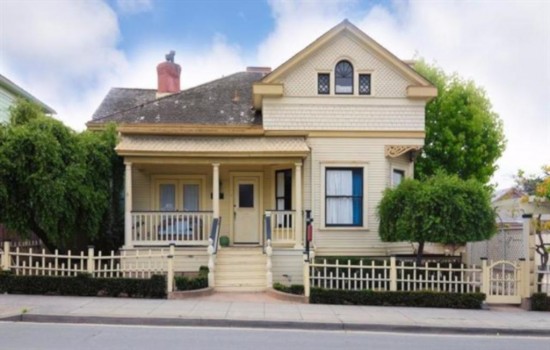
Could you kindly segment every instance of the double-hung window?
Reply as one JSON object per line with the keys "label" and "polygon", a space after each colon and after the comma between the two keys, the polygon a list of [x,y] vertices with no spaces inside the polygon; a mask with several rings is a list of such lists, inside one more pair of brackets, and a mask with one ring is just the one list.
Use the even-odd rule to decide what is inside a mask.
{"label": "double-hung window", "polygon": [[363,182],[363,168],[325,168],[325,222],[326,226],[363,226],[363,193],[364,189]]}

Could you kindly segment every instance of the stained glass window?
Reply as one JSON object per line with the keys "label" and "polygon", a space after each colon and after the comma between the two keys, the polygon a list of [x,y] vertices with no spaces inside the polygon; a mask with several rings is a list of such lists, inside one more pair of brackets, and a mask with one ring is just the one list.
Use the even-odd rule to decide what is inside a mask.
{"label": "stained glass window", "polygon": [[371,75],[369,74],[360,74],[359,77],[359,94],[366,95],[370,95],[371,93]]}
{"label": "stained glass window", "polygon": [[318,94],[329,94],[330,92],[330,75],[326,73],[319,73],[318,76]]}

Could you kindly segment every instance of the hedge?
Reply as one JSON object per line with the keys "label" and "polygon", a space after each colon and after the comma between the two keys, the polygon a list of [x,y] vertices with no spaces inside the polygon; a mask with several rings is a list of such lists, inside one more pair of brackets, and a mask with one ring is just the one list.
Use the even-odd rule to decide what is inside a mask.
{"label": "hedge", "polygon": [[277,282],[273,284],[273,288],[276,290],[286,293],[298,295],[304,295],[304,287],[303,285],[293,284],[289,286],[284,285],[278,282]]}
{"label": "hedge", "polygon": [[2,273],[0,276],[0,293],[19,294],[64,295],[79,296],[104,296],[119,297],[166,298],[166,280],[165,276],[159,275],[154,275],[149,279],[125,278],[98,278],[92,277],[88,274],[80,274],[74,277],[62,276],[20,276],[7,273]]}
{"label": "hedge", "polygon": [[310,303],[315,304],[336,304],[359,305],[386,306],[432,307],[437,308],[476,309],[480,309],[485,298],[485,294],[481,293],[458,293],[423,291],[382,291],[362,290],[358,291],[338,290],[334,290],[318,288],[311,288],[310,297]]}
{"label": "hedge", "polygon": [[545,293],[534,293],[531,298],[531,309],[534,311],[550,311],[550,296],[549,296]]}
{"label": "hedge", "polygon": [[208,275],[209,269],[205,266],[201,266],[197,277],[179,276],[175,277],[175,281],[176,289],[180,291],[193,290],[207,288],[208,286]]}

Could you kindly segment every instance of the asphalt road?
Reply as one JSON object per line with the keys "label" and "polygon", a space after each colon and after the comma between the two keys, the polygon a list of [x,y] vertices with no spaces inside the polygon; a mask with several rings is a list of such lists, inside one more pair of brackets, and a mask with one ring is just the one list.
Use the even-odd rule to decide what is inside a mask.
{"label": "asphalt road", "polygon": [[350,350],[382,349],[386,350],[401,349],[417,349],[428,350],[432,349],[459,350],[468,349],[483,350],[487,349],[504,350],[509,349],[513,350],[548,349],[549,338],[497,336],[440,335],[393,333],[382,333],[331,331],[305,331],[226,328],[217,328],[125,326],[89,325],[0,322],[0,350],[33,350],[52,349],[59,350],[118,349],[122,350],[129,349],[135,350],[144,349],[164,350],[177,349],[195,349],[284,350],[297,349],[301,350],[340,349]]}

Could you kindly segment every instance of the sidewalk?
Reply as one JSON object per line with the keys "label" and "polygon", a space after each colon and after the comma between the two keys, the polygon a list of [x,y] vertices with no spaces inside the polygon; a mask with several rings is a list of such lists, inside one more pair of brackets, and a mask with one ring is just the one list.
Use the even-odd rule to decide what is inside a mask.
{"label": "sidewalk", "polygon": [[409,332],[440,333],[498,334],[550,336],[550,313],[536,312],[527,312],[519,309],[503,307],[492,310],[465,310],[422,308],[298,304],[279,301],[264,294],[242,294],[221,293],[210,296],[183,300],[162,300],[96,297],[35,296],[27,295],[0,295],[0,321],[11,321],[151,325],[245,327],[344,330],[400,331]]}

